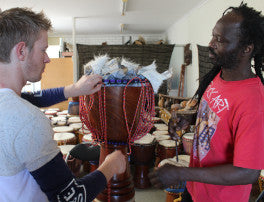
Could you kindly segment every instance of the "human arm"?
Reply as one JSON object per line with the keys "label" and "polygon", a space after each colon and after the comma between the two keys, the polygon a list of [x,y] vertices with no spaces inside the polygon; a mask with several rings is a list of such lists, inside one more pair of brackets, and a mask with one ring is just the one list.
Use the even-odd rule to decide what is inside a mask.
{"label": "human arm", "polygon": [[69,201],[71,201],[81,196],[86,201],[92,201],[106,186],[107,182],[111,179],[114,174],[119,174],[125,171],[126,167],[125,157],[120,151],[116,151],[111,154],[107,156],[104,162],[99,167],[97,170],[81,178],[75,179],[68,167],[62,158],[61,152],[56,156],[49,162],[40,168],[36,170],[31,172],[31,174],[40,186],[42,190],[47,196],[50,201],[57,201],[59,198],[62,202],[67,196],[68,193],[75,193],[70,196]]}
{"label": "human arm", "polygon": [[21,93],[21,97],[26,100],[30,102],[32,104],[38,107],[48,107],[50,106],[67,100],[64,95],[64,87],[58,87],[60,88],[56,88],[46,89],[32,93],[25,93],[27,92]]}
{"label": "human arm", "polygon": [[213,167],[194,168],[188,167],[177,167],[173,165],[166,164],[153,172],[149,174],[150,180],[154,187],[161,188],[166,188],[172,185],[176,185],[178,181],[192,181],[211,184],[220,185],[224,185],[228,186],[235,185],[250,184],[254,183],[258,178],[261,170],[250,169],[239,167],[234,166],[231,164],[221,165]]}
{"label": "human arm", "polygon": [[102,78],[100,75],[96,75],[83,75],[76,83],[69,85],[64,88],[64,95],[67,100],[70,97],[75,97],[83,95],[89,95],[94,93],[100,90],[102,85]]}
{"label": "human arm", "polygon": [[46,89],[32,93],[21,93],[21,97],[25,99],[34,105],[38,107],[48,107],[55,104],[65,101],[70,97],[76,97],[82,95],[87,95],[92,94],[100,90],[102,82],[102,77],[98,75],[83,75],[76,83],[68,85],[64,87]]}

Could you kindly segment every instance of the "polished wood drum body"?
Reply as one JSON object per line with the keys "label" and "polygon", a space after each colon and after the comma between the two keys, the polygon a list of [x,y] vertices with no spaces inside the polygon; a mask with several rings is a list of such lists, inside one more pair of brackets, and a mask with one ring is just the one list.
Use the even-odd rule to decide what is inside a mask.
{"label": "polished wood drum body", "polygon": [[[97,141],[102,142],[101,146],[99,166],[103,162],[106,156],[116,150],[121,150],[126,157],[127,163],[127,170],[122,174],[114,175],[110,182],[107,189],[98,195],[97,199],[101,201],[106,201],[110,198],[111,201],[129,201],[133,199],[135,194],[134,187],[127,158],[128,144],[131,139],[131,135],[134,134],[137,128],[141,111],[141,99],[139,102],[141,87],[127,87],[125,95],[125,109],[126,117],[124,114],[123,104],[124,100],[124,93],[125,87],[112,86],[108,87],[107,86],[101,90],[101,94],[97,92],[94,96],[94,101],[88,115],[90,126],[88,126],[92,133],[98,138]],[[92,98],[91,97],[86,100],[87,107],[89,106]],[[127,126],[128,126],[130,133],[128,131]]]}
{"label": "polished wood drum body", "polygon": [[[129,139],[129,135],[127,129],[125,118],[123,110],[123,99],[124,87],[118,87],[105,87],[105,99],[102,91],[101,97],[103,103],[104,102],[101,110],[103,110],[105,102],[105,107],[106,115],[101,117],[100,116],[100,104],[98,100],[99,95],[98,93],[94,94],[94,101],[93,106],[90,111],[89,116],[92,127],[95,130],[90,132],[103,133],[105,131],[101,131],[102,127],[102,120],[100,119],[105,119],[107,129],[106,127],[107,140],[116,143],[116,142],[127,143]],[[126,111],[127,115],[128,127],[131,128],[135,116],[135,122],[133,127],[130,134],[134,134],[135,130],[137,127],[140,114],[139,111],[135,114],[137,108],[141,87],[128,87],[126,91]],[[87,102],[91,101],[88,98]]]}
{"label": "polished wood drum body", "polygon": [[132,145],[132,151],[133,161],[135,166],[134,179],[134,183],[136,188],[142,188],[142,189],[150,187],[151,185],[150,181],[148,177],[149,169],[150,167],[153,163],[155,155],[156,142],[154,142],[150,144],[136,144]]}

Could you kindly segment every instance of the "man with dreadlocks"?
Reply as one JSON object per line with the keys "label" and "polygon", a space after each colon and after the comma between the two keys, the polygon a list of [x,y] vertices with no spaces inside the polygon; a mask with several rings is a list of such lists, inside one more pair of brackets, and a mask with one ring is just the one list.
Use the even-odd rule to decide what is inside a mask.
{"label": "man with dreadlocks", "polygon": [[[252,185],[251,184],[257,181],[261,169],[264,169],[264,85],[263,87],[264,80],[261,72],[264,49],[264,18],[261,13],[247,6],[248,5],[243,3],[238,7],[231,7],[226,10],[223,15],[217,22],[212,32],[212,38],[209,44],[209,56],[214,63],[214,67],[203,79],[195,95],[198,99],[199,103],[193,147],[189,168],[182,168],[167,164],[149,175],[154,186],[161,188],[168,187],[177,183],[177,181],[187,181],[187,188],[183,195],[183,201],[199,201],[203,202],[208,201],[248,201]],[[254,61],[254,65],[255,73],[251,72],[251,61]]]}

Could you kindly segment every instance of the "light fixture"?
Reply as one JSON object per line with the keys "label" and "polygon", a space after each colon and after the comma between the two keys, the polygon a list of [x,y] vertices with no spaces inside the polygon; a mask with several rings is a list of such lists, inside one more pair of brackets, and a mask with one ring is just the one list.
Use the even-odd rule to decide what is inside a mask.
{"label": "light fixture", "polygon": [[121,0],[121,4],[122,2],[121,7],[121,15],[124,16],[126,11],[127,1],[129,0]]}
{"label": "light fixture", "polygon": [[124,24],[120,24],[120,32],[123,33],[124,29],[125,24],[124,26]]}

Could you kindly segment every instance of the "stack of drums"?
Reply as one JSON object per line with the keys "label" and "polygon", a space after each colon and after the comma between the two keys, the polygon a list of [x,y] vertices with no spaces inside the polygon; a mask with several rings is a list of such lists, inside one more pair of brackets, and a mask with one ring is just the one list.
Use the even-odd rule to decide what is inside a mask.
{"label": "stack of drums", "polygon": [[134,143],[131,147],[132,149],[131,159],[132,158],[135,166],[134,179],[134,183],[135,187],[144,189],[150,187],[151,185],[150,181],[148,177],[149,169],[150,167],[153,163],[155,155],[154,156],[156,144],[155,137],[148,133],[144,136],[138,140],[134,141]]}
{"label": "stack of drums", "polygon": [[182,137],[183,148],[185,153],[189,155],[191,154],[193,145],[194,133],[185,133]]}
{"label": "stack of drums", "polygon": [[39,109],[51,120],[51,124],[53,127],[54,134],[53,138],[57,143],[65,159],[67,154],[68,156],[66,162],[69,167],[73,173],[77,176],[78,176],[80,172],[81,160],[73,158],[73,157],[69,155],[70,150],[78,143],[78,136],[76,135],[81,128],[82,128],[82,124],[80,119],[79,116],[73,116],[69,114],[68,115],[68,110],[60,111],[59,108],[51,108],[47,109]]}
{"label": "stack of drums", "polygon": [[[186,184],[186,182],[177,182],[177,184],[166,189],[165,188],[166,196],[166,202],[172,202],[176,199],[181,197],[181,195],[183,192],[185,188]],[[176,158],[177,157],[162,160],[158,166],[159,167],[160,167],[166,164],[171,164],[180,167],[189,167],[190,157],[189,155],[179,155],[178,158],[179,161],[177,163]]]}

